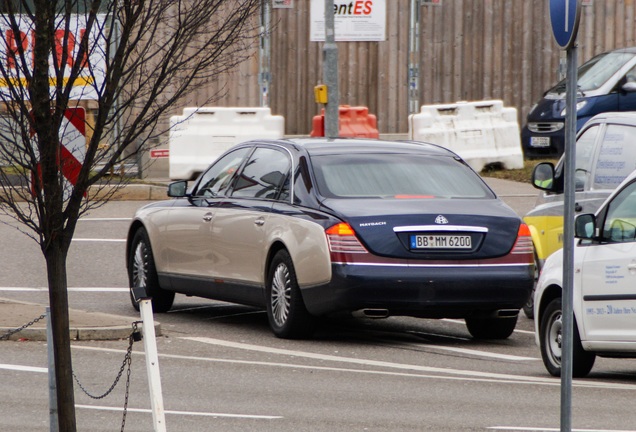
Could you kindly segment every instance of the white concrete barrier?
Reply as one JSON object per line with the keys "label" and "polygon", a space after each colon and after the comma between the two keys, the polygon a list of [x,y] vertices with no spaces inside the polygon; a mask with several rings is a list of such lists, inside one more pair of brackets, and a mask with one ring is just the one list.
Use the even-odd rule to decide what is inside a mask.
{"label": "white concrete barrier", "polygon": [[426,105],[421,107],[420,113],[409,116],[409,139],[437,144],[447,148],[456,153],[466,161],[475,171],[480,172],[487,164],[500,163],[504,169],[516,169],[523,168],[524,164],[520,138],[520,131],[515,108],[505,108],[502,101],[496,100],[473,102],[458,102],[454,104]]}
{"label": "white concrete barrier", "polygon": [[203,171],[219,156],[225,151],[234,145],[244,141],[260,138],[267,139],[278,139],[284,137],[284,117],[277,115],[271,115],[270,109],[265,107],[202,107],[200,108],[184,108],[183,115],[170,117],[169,148],[169,178],[174,179],[190,179],[194,178]]}

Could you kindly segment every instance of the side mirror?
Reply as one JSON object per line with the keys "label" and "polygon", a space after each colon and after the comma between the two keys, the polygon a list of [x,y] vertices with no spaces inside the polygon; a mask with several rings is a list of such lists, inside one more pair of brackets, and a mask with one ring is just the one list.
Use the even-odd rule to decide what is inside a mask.
{"label": "side mirror", "polygon": [[555,180],[554,177],[554,165],[549,162],[544,162],[536,165],[533,171],[532,176],[532,185],[536,188],[541,190],[550,191],[554,191]]}
{"label": "side mirror", "polygon": [[574,237],[582,239],[591,239],[597,236],[596,231],[596,220],[594,214],[582,214],[575,217],[574,233]]}
{"label": "side mirror", "polygon": [[183,180],[181,181],[174,182],[168,185],[168,189],[167,194],[170,197],[175,197],[177,198],[186,196],[187,186],[187,181]]}
{"label": "side mirror", "polygon": [[626,82],[621,88],[624,92],[628,93],[632,92],[636,92],[636,82]]}

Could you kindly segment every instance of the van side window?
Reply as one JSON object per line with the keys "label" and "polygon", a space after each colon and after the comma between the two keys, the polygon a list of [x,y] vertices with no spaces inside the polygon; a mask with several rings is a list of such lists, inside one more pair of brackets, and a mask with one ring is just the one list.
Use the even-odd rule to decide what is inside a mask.
{"label": "van side window", "polygon": [[596,125],[584,131],[578,138],[576,142],[575,180],[576,190],[578,191],[586,189],[586,185],[592,169],[592,165],[594,158],[594,153],[596,140],[599,133],[600,127]]}
{"label": "van side window", "polygon": [[615,189],[636,167],[636,147],[634,144],[636,141],[636,127],[623,125],[609,124],[607,128],[601,144],[597,161],[593,182],[593,189]]}

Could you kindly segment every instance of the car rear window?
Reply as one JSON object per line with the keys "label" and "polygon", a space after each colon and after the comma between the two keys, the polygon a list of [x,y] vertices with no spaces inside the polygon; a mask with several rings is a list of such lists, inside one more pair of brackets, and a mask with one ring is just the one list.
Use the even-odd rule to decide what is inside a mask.
{"label": "car rear window", "polygon": [[357,154],[353,155],[324,155],[311,157],[319,191],[322,196],[330,198],[495,198],[477,174],[468,167],[455,159],[447,157],[435,157],[412,154]]}

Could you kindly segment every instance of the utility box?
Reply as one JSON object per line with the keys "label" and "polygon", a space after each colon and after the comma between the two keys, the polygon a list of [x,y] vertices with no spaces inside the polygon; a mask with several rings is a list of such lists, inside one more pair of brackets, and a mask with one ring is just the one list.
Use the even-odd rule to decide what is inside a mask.
{"label": "utility box", "polygon": [[515,108],[505,108],[501,100],[490,100],[475,102],[458,102],[454,104],[446,104],[422,106],[420,113],[409,116],[409,139],[437,144],[446,148],[456,153],[466,161],[475,171],[479,172],[487,165],[496,163],[501,164],[504,169],[518,169],[523,168],[524,164],[520,138],[520,130],[517,118],[517,112]]}
{"label": "utility box", "polygon": [[169,146],[169,178],[175,180],[183,179],[187,180],[194,179],[225,151],[236,144],[253,139],[279,139],[284,137],[284,117],[277,115],[272,115],[270,109],[265,107],[210,107],[192,108],[183,109],[183,115],[170,117]]}

